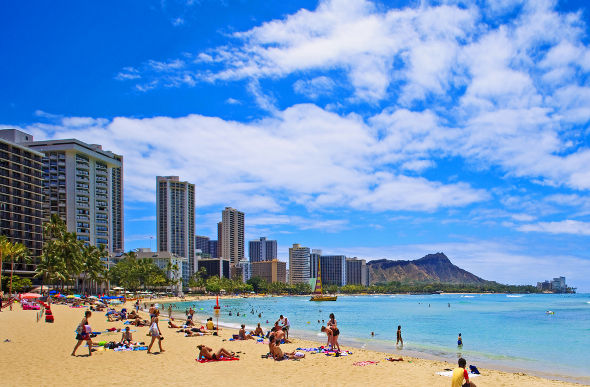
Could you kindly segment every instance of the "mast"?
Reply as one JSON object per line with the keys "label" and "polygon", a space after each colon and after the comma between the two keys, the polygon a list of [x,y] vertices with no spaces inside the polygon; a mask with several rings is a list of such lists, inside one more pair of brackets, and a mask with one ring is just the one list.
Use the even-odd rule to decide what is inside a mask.
{"label": "mast", "polygon": [[321,275],[320,259],[318,256],[318,268],[317,273],[316,284],[314,292],[314,294],[323,294],[322,288]]}

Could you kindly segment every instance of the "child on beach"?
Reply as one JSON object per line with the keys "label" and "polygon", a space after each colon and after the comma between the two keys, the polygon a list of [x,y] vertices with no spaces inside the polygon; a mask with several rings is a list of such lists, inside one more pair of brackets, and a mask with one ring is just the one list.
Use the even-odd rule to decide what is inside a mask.
{"label": "child on beach", "polygon": [[92,313],[91,311],[87,310],[84,317],[81,321],[76,330],[77,335],[76,336],[77,343],[74,348],[71,356],[75,356],[76,351],[83,341],[87,342],[89,352],[88,356],[92,355],[91,350],[92,352],[92,341],[90,336],[91,330],[88,320]]}
{"label": "child on beach", "polygon": [[[458,360],[458,368],[455,368],[453,371],[451,383],[451,387],[477,387],[474,383],[469,381],[469,377],[468,372],[465,368],[466,366],[466,361],[463,357]],[[465,383],[462,382],[465,381]]]}

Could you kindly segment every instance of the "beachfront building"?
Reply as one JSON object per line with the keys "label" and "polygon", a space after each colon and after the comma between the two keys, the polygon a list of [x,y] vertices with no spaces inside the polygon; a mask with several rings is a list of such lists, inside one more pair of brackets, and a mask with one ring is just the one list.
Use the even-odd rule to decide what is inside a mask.
{"label": "beachfront building", "polygon": [[202,236],[196,235],[195,238],[195,249],[200,251],[202,256],[208,255],[210,254],[209,247],[210,238],[206,236]]}
{"label": "beachfront building", "polygon": [[333,285],[342,286],[346,285],[347,274],[346,273],[346,257],[342,255],[322,255],[320,259],[321,264],[321,269],[322,283],[326,285]]}
{"label": "beachfront building", "polygon": [[196,269],[193,265],[195,253],[195,188],[194,184],[184,181],[180,181],[179,176],[156,176],[157,191],[157,244],[159,252],[169,252],[174,254],[179,257],[187,258],[187,278],[194,273]]}
{"label": "beachfront building", "polygon": [[175,281],[174,289],[179,293],[182,289],[182,283],[188,283],[189,276],[185,271],[188,267],[188,258],[179,256],[173,253],[166,251],[162,251],[152,252],[150,248],[139,248],[136,252],[137,259],[143,259],[148,258],[161,269],[166,273],[168,279]]}
{"label": "beachfront building", "polygon": [[197,261],[197,271],[204,267],[207,273],[207,278],[214,276],[230,278],[230,261],[226,259],[222,258],[203,258],[198,260]]}
{"label": "beachfront building", "polygon": [[103,150],[101,145],[85,143],[75,139],[34,141],[33,137],[23,132],[16,131],[15,137],[21,145],[44,154],[43,160],[43,177],[44,219],[48,221],[52,214],[57,214],[66,224],[68,232],[75,232],[79,240],[95,246],[104,245],[109,252],[123,251],[123,157],[108,151]]}
{"label": "beachfront building", "polygon": [[268,261],[259,261],[251,263],[251,278],[258,277],[263,279],[269,283],[279,282],[286,283],[287,279],[286,272],[287,274],[286,262],[280,261],[276,259]]}
{"label": "beachfront building", "polygon": [[230,265],[230,270],[231,278],[235,280],[239,280],[243,282],[248,281],[251,277],[251,266],[249,260],[244,259],[240,261],[235,265]]}
{"label": "beachfront building", "polygon": [[542,291],[546,292],[561,293],[567,293],[568,290],[565,277],[561,276],[562,277],[556,277],[551,280],[547,280],[543,282],[537,282],[537,288]]}
{"label": "beachfront building", "polygon": [[[28,134],[15,130],[0,130],[0,235],[4,235],[12,242],[21,243],[25,245],[34,259],[41,256],[43,244],[43,198],[42,194],[43,154],[18,144],[16,142],[27,142],[32,139]],[[14,273],[21,276],[33,276],[35,269],[35,263],[15,262]],[[11,269],[10,262],[5,258],[3,262],[2,273],[9,273]]]}
{"label": "beachfront building", "polygon": [[221,238],[222,248],[221,258],[229,259],[231,264],[236,265],[245,257],[244,244],[244,213],[230,207],[226,207],[222,212],[222,234]]}
{"label": "beachfront building", "polygon": [[289,284],[304,283],[308,283],[310,276],[310,250],[308,247],[304,247],[299,244],[293,244],[293,246],[289,248]]}
{"label": "beachfront building", "polygon": [[366,260],[362,259],[352,258],[346,258],[346,284],[350,285],[354,285],[369,286],[368,269],[366,264]]}
{"label": "beachfront building", "polygon": [[314,279],[317,278],[318,264],[319,261],[322,254],[322,250],[320,249],[312,249],[310,255],[310,279]]}
{"label": "beachfront building", "polygon": [[272,260],[277,259],[277,240],[269,240],[265,237],[261,237],[259,240],[249,241],[249,256],[250,262],[256,262],[268,260]]}

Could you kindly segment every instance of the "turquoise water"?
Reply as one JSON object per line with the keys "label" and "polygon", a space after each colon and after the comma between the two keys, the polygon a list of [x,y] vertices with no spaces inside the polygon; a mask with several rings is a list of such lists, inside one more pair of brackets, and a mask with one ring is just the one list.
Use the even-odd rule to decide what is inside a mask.
{"label": "turquoise water", "polygon": [[[308,297],[281,297],[225,299],[220,302],[221,307],[220,322],[237,328],[241,322],[252,328],[259,322],[267,329],[284,313],[291,322],[291,336],[325,340],[325,335],[319,332],[322,319],[327,321],[329,313],[335,314],[341,334],[340,343],[345,345],[385,351],[401,355],[419,355],[455,362],[459,356],[465,357],[470,364],[507,370],[530,372],[543,376],[590,384],[590,294],[562,295],[514,295],[496,294],[474,295],[419,295],[339,296],[336,302],[310,302]],[[177,307],[182,311],[193,305],[197,313],[213,316],[214,299],[206,301],[177,303]],[[398,324],[402,326],[404,349],[395,348],[395,335]],[[456,343],[458,333],[462,333],[464,346],[459,349]],[[553,315],[546,314],[547,309],[553,311]]]}

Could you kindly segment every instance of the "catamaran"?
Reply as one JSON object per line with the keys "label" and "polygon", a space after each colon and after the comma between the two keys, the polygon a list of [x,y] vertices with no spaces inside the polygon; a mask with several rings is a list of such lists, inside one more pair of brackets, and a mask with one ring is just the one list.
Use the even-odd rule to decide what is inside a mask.
{"label": "catamaran", "polygon": [[310,301],[335,301],[337,300],[337,296],[324,295],[323,292],[322,287],[321,276],[320,263],[320,259],[318,259],[318,266],[316,282],[315,289],[312,296],[311,297]]}

